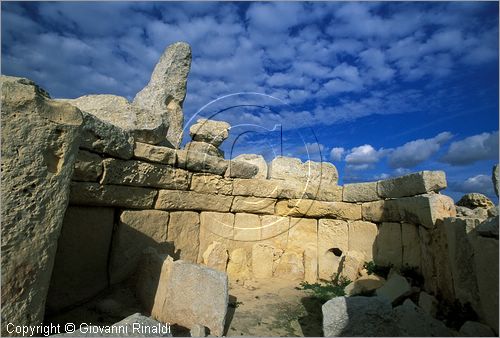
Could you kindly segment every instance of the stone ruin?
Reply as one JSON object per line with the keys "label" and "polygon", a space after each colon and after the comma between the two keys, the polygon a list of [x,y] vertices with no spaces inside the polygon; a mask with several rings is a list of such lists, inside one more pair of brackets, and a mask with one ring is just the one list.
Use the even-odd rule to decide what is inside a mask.
{"label": "stone ruin", "polygon": [[[5,324],[36,325],[43,322],[45,313],[57,313],[94,297],[111,286],[131,280],[145,313],[160,322],[176,323],[191,328],[208,327],[212,335],[222,335],[228,303],[228,280],[242,282],[262,278],[281,278],[312,283],[332,279],[337,273],[353,281],[346,291],[352,295],[367,288],[362,264],[372,261],[381,266],[415,268],[425,279],[418,306],[425,308],[437,300],[469,304],[478,315],[478,321],[498,333],[498,212],[494,205],[479,196],[467,196],[455,206],[451,197],[438,193],[448,185],[443,171],[423,171],[392,179],[339,186],[337,169],[331,164],[278,156],[268,164],[260,155],[245,154],[227,161],[219,147],[228,136],[230,127],[226,122],[201,119],[189,129],[192,140],[181,150],[183,119],[182,109],[191,59],[190,47],[184,43],[176,43],[165,50],[147,85],[130,103],[125,98],[111,95],[91,95],[69,100],[52,100],[49,94],[28,79],[2,76],[2,335],[16,335],[7,331]],[[339,297],[323,306],[324,335],[359,335],[368,322],[338,312],[347,306],[359,310],[368,303],[377,303],[380,299],[366,300],[362,297]],[[382,313],[411,289],[394,273],[386,283],[375,283],[389,303],[376,305]],[[408,299],[395,317],[401,318],[416,306]],[[390,331],[367,331],[388,335]],[[410,336],[413,331],[397,331]]]}

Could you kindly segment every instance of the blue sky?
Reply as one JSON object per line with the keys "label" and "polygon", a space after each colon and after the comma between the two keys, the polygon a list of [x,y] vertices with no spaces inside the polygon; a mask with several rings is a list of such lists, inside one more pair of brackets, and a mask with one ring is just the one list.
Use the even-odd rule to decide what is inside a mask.
{"label": "blue sky", "polygon": [[[2,2],[2,74],[27,77],[38,83],[54,97],[72,98],[88,94],[110,93],[131,98],[148,82],[151,71],[166,46],[180,40],[190,42],[193,52],[193,60],[184,107],[186,127],[200,116],[226,120],[233,126],[230,139],[223,146],[226,154],[259,153],[270,159],[282,149],[284,155],[330,161],[338,167],[342,183],[373,180],[425,169],[446,171],[449,185],[445,192],[456,199],[467,192],[482,192],[493,198],[491,171],[493,164],[498,162],[498,79],[498,2],[316,2],[312,3],[214,2],[193,3],[167,2]],[[283,127],[282,143],[279,131],[273,129],[276,124]]]}

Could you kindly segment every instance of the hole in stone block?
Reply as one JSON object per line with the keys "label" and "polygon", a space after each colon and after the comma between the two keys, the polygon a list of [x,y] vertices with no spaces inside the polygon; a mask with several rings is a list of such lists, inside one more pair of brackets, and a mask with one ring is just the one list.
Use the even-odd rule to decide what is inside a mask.
{"label": "hole in stone block", "polygon": [[334,253],[333,254],[337,257],[341,257],[343,252],[342,251],[341,249],[337,248],[332,248],[327,251]]}

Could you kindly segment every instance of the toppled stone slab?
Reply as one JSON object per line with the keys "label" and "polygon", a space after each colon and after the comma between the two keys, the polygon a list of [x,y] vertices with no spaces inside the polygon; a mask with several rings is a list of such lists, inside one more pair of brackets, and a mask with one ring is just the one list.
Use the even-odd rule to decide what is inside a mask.
{"label": "toppled stone slab", "polygon": [[488,209],[495,206],[494,205],[494,204],[489,198],[482,194],[478,193],[468,193],[463,196],[456,204],[456,205],[469,208],[470,209],[483,208]]}
{"label": "toppled stone slab", "polygon": [[420,224],[427,228],[434,228],[438,220],[442,220],[447,217],[456,217],[456,210],[452,199],[446,195],[436,194],[426,194],[417,196],[401,198],[397,200],[397,205],[400,213],[401,219],[414,224]]}
{"label": "toppled stone slab", "polygon": [[499,239],[499,216],[495,216],[495,217],[488,218],[488,219],[481,223],[476,227],[476,231],[480,236],[485,237],[489,237]]}
{"label": "toppled stone slab", "polygon": [[256,165],[249,163],[241,161],[235,161],[233,160],[228,162],[228,167],[225,174],[226,177],[235,178],[240,178],[247,179],[255,177],[259,169]]}
{"label": "toppled stone slab", "polygon": [[268,167],[266,162],[263,156],[262,155],[252,154],[242,154],[232,159],[234,160],[232,161],[239,162],[244,162],[257,166],[258,170],[254,177],[256,179],[263,179],[263,180],[267,179]]}
{"label": "toppled stone slab", "polygon": [[135,142],[134,157],[142,160],[164,164],[170,165],[172,166],[176,164],[176,150],[169,147],[160,146],[156,146],[145,143],[139,142]]}
{"label": "toppled stone slab", "polygon": [[166,134],[166,140],[175,147],[178,148],[182,140],[183,122],[183,116],[182,107],[186,94],[187,77],[190,70],[192,56],[190,46],[184,42],[177,42],[167,47],[161,56],[153,71],[149,82],[135,97],[133,101],[134,107],[142,108],[150,112],[150,115],[159,116],[169,128]]}
{"label": "toppled stone slab", "polygon": [[418,304],[418,306],[424,311],[430,315],[435,318],[437,313],[438,306],[438,302],[436,298],[433,296],[424,291],[423,291],[419,293]]}
{"label": "toppled stone slab", "polygon": [[79,150],[76,160],[73,175],[71,180],[80,181],[90,181],[97,182],[102,174],[103,170],[102,162],[102,158],[98,155],[84,150]]}
{"label": "toppled stone slab", "polygon": [[411,293],[411,287],[407,280],[403,277],[396,273],[393,273],[386,282],[381,288],[377,289],[376,294],[377,296],[386,298],[389,302],[393,304],[397,302]]}
{"label": "toppled stone slab", "polygon": [[347,296],[352,296],[356,295],[370,292],[375,290],[381,287],[385,284],[385,279],[382,277],[373,274],[371,275],[363,276],[354,281],[347,286],[344,290]]}
{"label": "toppled stone slab", "polygon": [[155,198],[158,193],[156,190],[148,188],[124,186],[118,185],[101,185],[97,183],[81,182],[71,182],[70,189],[70,203],[76,205],[101,206],[111,206],[138,209],[152,209]]}
{"label": "toppled stone slab", "polygon": [[155,205],[155,209],[170,210],[193,210],[212,211],[229,212],[233,200],[233,196],[215,195],[209,195],[193,191],[171,190],[159,190],[157,200]]}
{"label": "toppled stone slab", "polygon": [[249,197],[235,196],[231,208],[231,212],[245,212],[261,214],[268,214],[272,215],[274,212],[276,201],[275,199],[254,197]]}
{"label": "toppled stone slab", "polygon": [[334,337],[343,336],[348,337],[371,336],[398,336],[394,331],[394,325],[392,325],[392,309],[390,304],[386,300],[379,297],[367,297],[360,296],[356,297],[336,297],[327,302],[322,306],[323,320],[323,332],[325,337]]}
{"label": "toppled stone slab", "polygon": [[78,150],[79,135],[82,122],[82,114],[78,109],[70,105],[51,100],[46,92],[29,79],[1,76],[1,129],[2,183],[1,230],[2,246],[1,265],[2,287],[2,336],[12,335],[6,331],[6,323],[15,323],[15,325],[38,325],[44,320],[45,300],[49,286],[59,233],[63,222],[64,212],[68,203],[69,185]]}
{"label": "toppled stone slab", "polygon": [[197,122],[190,127],[190,134],[193,140],[196,141],[209,143],[216,147],[220,146],[223,141],[228,138],[230,126],[227,122],[221,121],[208,120],[202,118],[197,120]]}
{"label": "toppled stone slab", "polygon": [[348,251],[342,258],[340,265],[339,274],[343,277],[351,281],[355,281],[358,277],[360,271],[363,267],[365,260],[365,256],[363,253],[355,251]]}
{"label": "toppled stone slab", "polygon": [[224,158],[224,152],[213,145],[209,143],[196,141],[190,141],[192,142],[188,142],[185,146],[184,149],[189,152],[196,152],[209,155],[210,156],[218,157],[220,158]]}
{"label": "toppled stone slab", "polygon": [[495,210],[495,208],[487,209],[483,208],[479,208],[471,209],[467,207],[460,206],[456,206],[457,216],[455,217],[466,218],[474,218],[482,220],[486,220],[489,216],[489,210]]}
{"label": "toppled stone slab", "polygon": [[486,325],[478,322],[472,321],[466,321],[461,327],[459,331],[460,336],[465,337],[492,337],[496,336],[492,329]]}
{"label": "toppled stone slab", "polygon": [[276,203],[275,214],[283,216],[301,216],[317,218],[338,218],[346,220],[356,220],[361,219],[361,205],[351,203],[318,201],[305,199],[291,199],[289,200],[281,200]]}
{"label": "toppled stone slab", "polygon": [[228,168],[228,161],[218,157],[212,156],[206,154],[195,152],[189,152],[186,150],[177,150],[176,153],[177,158],[177,162],[176,166],[183,169],[196,172],[211,173],[217,175],[223,176]]}
{"label": "toppled stone slab", "polygon": [[377,195],[377,182],[366,182],[364,183],[345,184],[343,188],[343,202],[368,202],[382,199]]}
{"label": "toppled stone slab", "polygon": [[437,192],[447,187],[446,177],[444,171],[422,171],[419,172],[387,180],[378,181],[377,191],[379,196],[383,198],[394,198],[411,196],[433,192]]}
{"label": "toppled stone slab", "polygon": [[230,195],[233,191],[233,181],[221,177],[217,175],[207,174],[193,174],[191,181],[190,190],[202,193],[209,194],[217,194]]}
{"label": "toppled stone slab", "polygon": [[[151,311],[151,316],[159,321],[189,327],[199,324],[209,328],[211,335],[221,336],[223,332],[229,297],[228,290],[228,280],[226,274],[204,266],[193,264],[180,260],[174,262],[170,257],[161,256],[151,250],[144,254],[151,257],[143,263],[151,266],[143,266],[143,272],[137,288],[144,305],[151,305],[146,309]],[[156,290],[151,294],[151,290]]]}
{"label": "toppled stone slab", "polygon": [[393,309],[394,323],[394,329],[395,336],[412,337],[445,337],[454,336],[454,334],[441,322],[433,318],[428,314],[414,304],[411,300],[407,299],[402,305],[398,306]]}
{"label": "toppled stone slab", "polygon": [[104,173],[100,183],[107,185],[111,184],[118,185],[125,185],[145,187],[152,187],[170,189],[187,190],[189,187],[191,175],[187,170],[179,169],[160,164],[155,164],[139,161],[125,161],[114,159],[106,159],[103,161],[104,169]]}

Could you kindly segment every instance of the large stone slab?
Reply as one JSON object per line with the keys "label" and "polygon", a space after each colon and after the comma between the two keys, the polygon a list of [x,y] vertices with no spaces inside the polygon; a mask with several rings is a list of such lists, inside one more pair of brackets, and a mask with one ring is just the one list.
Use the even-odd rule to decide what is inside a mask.
{"label": "large stone slab", "polygon": [[202,254],[205,252],[209,245],[216,241],[225,244],[228,249],[233,242],[235,215],[231,213],[209,212],[200,212],[200,245],[198,258],[197,262],[199,263],[203,262]]}
{"label": "large stone slab", "polygon": [[401,219],[414,224],[420,224],[427,228],[435,228],[437,220],[442,220],[447,217],[453,217],[456,215],[456,211],[453,199],[445,195],[437,194],[427,194],[411,197],[401,198],[397,200],[397,203]]}
{"label": "large stone slab", "polygon": [[290,227],[290,218],[272,215],[260,215],[261,221],[261,237],[264,242],[271,244],[277,248],[283,249],[286,247],[288,240],[288,231]]}
{"label": "large stone slab", "polygon": [[[234,236],[233,238],[235,241],[239,241],[238,246],[245,245],[240,242],[249,242],[259,241],[261,238],[261,224],[259,216],[254,214],[246,213],[236,213],[234,220]],[[250,243],[250,248],[254,244]]]}
{"label": "large stone slab", "polygon": [[367,262],[372,261],[374,256],[376,252],[376,239],[378,232],[377,225],[373,223],[364,221],[355,221],[351,222],[348,222],[349,236],[348,251],[357,251],[363,253]]}
{"label": "large stone slab", "polygon": [[309,244],[317,245],[318,240],[317,223],[318,223],[315,219],[297,218],[290,218],[290,229],[288,235],[288,241],[286,250],[291,250],[297,252],[303,252]]}
{"label": "large stone slab", "polygon": [[120,221],[113,237],[112,249],[109,269],[110,273],[110,282],[113,284],[121,282],[132,275],[136,270],[140,261],[143,252],[147,247],[152,247],[163,253],[171,253],[171,245],[166,244],[169,218],[169,213],[164,211],[154,210],[124,210],[120,216]]}
{"label": "large stone slab", "polygon": [[394,336],[409,337],[447,337],[454,336],[453,332],[444,325],[444,323],[433,318],[423,310],[415,305],[412,301],[408,299],[402,305],[398,306],[393,309],[394,331]]}
{"label": "large stone slab", "polygon": [[401,220],[401,216],[398,209],[398,200],[381,200],[377,201],[362,203],[362,216],[363,220],[374,222],[393,222]]}
{"label": "large stone slab", "polygon": [[91,298],[103,290],[108,286],[108,257],[113,229],[114,217],[114,208],[80,207],[69,206],[66,211],[60,236],[58,240],[56,256],[47,299],[47,310],[53,313]]}
{"label": "large stone slab", "polygon": [[140,161],[125,161],[114,159],[107,159],[103,161],[104,171],[100,184],[128,185],[132,186],[151,187],[181,190],[188,190],[191,178],[191,174],[185,170],[181,169],[176,169],[167,165],[156,164]]}
{"label": "large stone slab", "polygon": [[281,278],[292,280],[304,280],[304,274],[303,253],[291,252],[286,252],[278,259],[276,268],[274,272],[274,276]]}
{"label": "large stone slab", "polygon": [[74,172],[71,180],[82,181],[90,181],[97,182],[102,174],[103,170],[102,162],[102,158],[98,155],[84,150],[79,150],[76,160],[75,165]]}
{"label": "large stone slab", "polygon": [[355,281],[358,277],[360,272],[363,267],[365,260],[366,262],[365,256],[363,253],[355,251],[347,251],[343,256],[340,263],[339,271],[339,275],[346,279],[350,281]]}
{"label": "large stone slab", "polygon": [[70,203],[77,205],[100,206],[111,206],[127,208],[142,209],[148,209],[152,208],[155,199],[158,193],[157,190],[147,188],[116,185],[101,185],[97,183],[79,182],[71,182],[70,189]]}
{"label": "large stone slab", "polygon": [[274,214],[274,212],[276,201],[275,199],[254,197],[235,196],[231,208],[231,212],[244,212],[262,214]]}
{"label": "large stone slab", "polygon": [[[256,175],[253,177],[256,179],[260,179],[265,180],[267,177],[268,167],[266,162],[263,156],[262,155],[250,154],[242,154],[238,156],[237,156],[232,160],[235,161],[239,161],[248,163],[257,166],[258,169]],[[259,196],[262,197],[268,197],[266,196]]]}
{"label": "large stone slab", "polygon": [[387,266],[402,267],[403,252],[401,223],[385,222],[380,224],[379,231],[376,241],[376,254],[373,261],[378,265],[383,266]]}
{"label": "large stone slab", "polygon": [[345,184],[343,188],[343,202],[366,202],[380,200],[380,198],[377,193],[377,182],[364,182],[366,183],[361,183]]}
{"label": "large stone slab", "polygon": [[331,202],[319,201],[304,199],[293,199],[289,200],[281,200],[276,203],[275,212],[277,215],[284,216],[301,216],[317,218],[338,218],[346,220],[356,220],[361,219],[361,205],[351,203],[339,202]]}
{"label": "large stone slab", "polygon": [[57,241],[63,221],[64,212],[68,203],[69,186],[78,150],[78,141],[82,117],[81,112],[72,106],[50,100],[48,94],[29,79],[1,76],[1,118],[2,122],[1,135],[2,200],[1,207],[1,272],[2,295],[1,300],[2,336],[7,336],[5,324],[10,322],[16,325],[38,325],[43,321],[45,304],[57,246]]}
{"label": "large stone slab", "polygon": [[403,266],[416,267],[420,269],[421,263],[420,239],[418,231],[418,226],[409,223],[403,222],[401,225],[401,236],[403,252],[402,258],[402,262]]}
{"label": "large stone slab", "polygon": [[233,184],[232,180],[225,179],[217,175],[207,174],[193,174],[191,181],[190,190],[202,193],[211,194],[218,194],[231,195],[233,188]]}
{"label": "large stone slab", "polygon": [[377,191],[379,196],[383,198],[395,198],[411,196],[433,192],[437,192],[447,187],[446,176],[443,171],[423,171],[414,173],[391,179],[378,181]]}
{"label": "large stone slab", "polygon": [[184,148],[187,152],[196,152],[209,155],[215,157],[224,158],[224,152],[219,149],[215,146],[209,143],[204,142],[192,141],[186,144]]}
{"label": "large stone slab", "polygon": [[146,143],[136,142],[134,152],[134,157],[146,161],[164,164],[170,165],[172,166],[176,164],[176,150],[169,147],[151,145]]}
{"label": "large stone slab", "polygon": [[[192,327],[196,324],[200,324],[210,329],[210,335],[221,336],[223,332],[229,297],[228,290],[228,280],[226,274],[207,267],[186,262],[182,260],[174,261],[168,257],[160,257],[154,252],[149,251],[146,255],[154,255],[158,257],[150,257],[144,264],[141,279],[138,285],[138,292],[147,310],[151,312],[152,318],[164,323],[176,324],[186,327]],[[150,290],[157,290],[153,295]]]}
{"label": "large stone slab", "polygon": [[457,206],[461,206],[466,207],[470,209],[482,208],[487,209],[494,207],[493,203],[489,198],[482,194],[478,193],[469,193],[462,196],[462,197],[456,204]]}
{"label": "large stone slab", "polygon": [[229,254],[226,246],[219,242],[215,241],[210,244],[204,252],[202,256],[203,258],[203,264],[209,267],[222,272],[226,272],[228,262],[229,258]]}
{"label": "large stone slab", "polygon": [[305,183],[307,182],[318,187],[322,185],[326,186],[337,185],[338,178],[338,174],[337,170],[333,164],[326,162],[320,162],[308,161],[304,163],[299,159],[290,157],[278,156],[271,161],[268,170],[268,177],[272,179],[297,181]]}
{"label": "large stone slab", "polygon": [[216,195],[210,195],[192,191],[170,190],[159,190],[158,197],[155,206],[156,209],[169,210],[189,210],[212,211],[228,212],[230,210],[233,198],[232,196]]}
{"label": "large stone slab", "polygon": [[276,180],[258,179],[233,179],[233,195],[250,196],[256,197],[271,198],[277,198],[280,194],[282,185],[281,181]]}
{"label": "large stone slab", "polygon": [[330,219],[320,219],[318,222],[318,271],[320,279],[331,280],[333,275],[338,272],[342,254],[348,251],[348,226],[347,221]]}
{"label": "large stone slab", "polygon": [[228,163],[228,167],[225,174],[226,177],[235,178],[240,178],[247,179],[254,178],[258,172],[258,168],[257,166],[247,162],[230,160]]}
{"label": "large stone slab", "polygon": [[273,275],[273,270],[274,256],[275,248],[269,245],[259,243],[255,243],[252,248],[252,271],[253,277],[258,278],[271,278]]}
{"label": "large stone slab", "polygon": [[411,286],[405,278],[394,272],[388,279],[386,283],[380,288],[376,290],[376,296],[383,297],[393,304],[397,302],[407,296],[411,293]]}
{"label": "large stone slab", "polygon": [[248,280],[251,276],[251,260],[247,251],[243,248],[237,248],[230,252],[229,259],[226,272],[231,280]]}
{"label": "large stone slab", "polygon": [[222,121],[217,121],[200,118],[197,122],[190,127],[189,131],[191,136],[194,141],[204,142],[209,143],[217,147],[226,139],[228,138],[230,126],[228,122]]}
{"label": "large stone slab", "polygon": [[176,153],[177,158],[177,162],[176,166],[180,168],[195,172],[211,173],[217,175],[223,176],[228,168],[228,161],[221,158],[197,152],[189,152],[186,150],[177,150]]}
{"label": "large stone slab", "polygon": [[199,215],[197,212],[187,211],[182,211],[178,212],[170,212],[167,240],[173,242],[175,251],[174,256],[189,262],[196,263],[199,251],[199,240],[200,224]]}
{"label": "large stone slab", "polygon": [[166,138],[167,141],[178,148],[182,140],[182,133],[184,121],[183,116],[182,107],[186,93],[187,77],[190,69],[192,56],[190,46],[184,42],[177,42],[167,47],[161,56],[153,71],[149,82],[135,97],[133,101],[133,106],[145,109],[153,116],[159,116],[165,123],[168,127]]}

